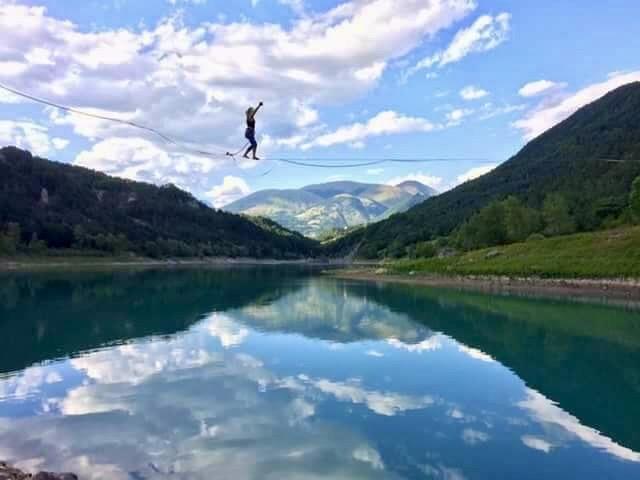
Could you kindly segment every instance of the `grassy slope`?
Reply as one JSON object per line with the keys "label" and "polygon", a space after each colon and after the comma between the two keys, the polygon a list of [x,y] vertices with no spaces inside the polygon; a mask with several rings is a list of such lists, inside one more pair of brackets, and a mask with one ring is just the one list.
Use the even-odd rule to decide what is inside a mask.
{"label": "grassy slope", "polygon": [[[397,273],[415,272],[454,275],[491,275],[532,276],[570,278],[596,278],[631,277],[640,278],[640,227],[620,229],[558,237],[469,252],[456,257],[398,261],[390,264],[390,271]],[[487,254],[495,250],[501,254],[487,259]]]}

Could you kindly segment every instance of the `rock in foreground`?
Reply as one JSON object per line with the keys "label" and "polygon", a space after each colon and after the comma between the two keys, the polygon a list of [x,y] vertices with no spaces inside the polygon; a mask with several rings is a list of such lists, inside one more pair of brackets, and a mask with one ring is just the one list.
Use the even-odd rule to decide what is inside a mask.
{"label": "rock in foreground", "polygon": [[24,480],[28,479],[33,480],[78,480],[78,478],[75,474],[69,473],[58,474],[47,472],[40,472],[35,475],[30,474],[9,466],[5,462],[0,462],[0,480]]}

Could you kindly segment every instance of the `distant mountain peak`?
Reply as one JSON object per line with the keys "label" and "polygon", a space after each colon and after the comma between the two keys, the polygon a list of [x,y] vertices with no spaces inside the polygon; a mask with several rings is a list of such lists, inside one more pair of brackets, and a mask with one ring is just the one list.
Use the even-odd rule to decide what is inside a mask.
{"label": "distant mountain peak", "polygon": [[228,205],[224,209],[234,213],[265,216],[274,220],[288,228],[312,237],[317,237],[328,231],[356,226],[377,221],[395,213],[404,211],[436,193],[433,189],[416,181],[403,182],[402,186],[398,186],[350,181],[335,181],[310,185],[294,190],[265,190],[256,192]]}
{"label": "distant mountain peak", "polygon": [[416,180],[406,180],[396,185],[396,187],[400,188],[410,193],[414,194],[420,194],[429,196],[433,196],[439,194],[435,189]]}

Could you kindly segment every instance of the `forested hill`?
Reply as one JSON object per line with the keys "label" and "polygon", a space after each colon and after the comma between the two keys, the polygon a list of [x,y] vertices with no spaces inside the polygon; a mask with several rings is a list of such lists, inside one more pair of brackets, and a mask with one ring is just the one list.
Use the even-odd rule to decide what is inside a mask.
{"label": "forested hill", "polygon": [[[598,228],[606,218],[621,212],[627,205],[632,182],[640,173],[640,81],[619,88],[580,110],[569,118],[527,144],[519,153],[491,172],[441,195],[429,199],[408,211],[357,231],[335,242],[330,248],[332,255],[347,254],[357,248],[359,257],[403,256],[411,246],[423,241],[450,234],[474,214],[494,200],[500,200],[513,195],[532,208],[540,208],[546,196],[551,193],[563,195],[579,232]],[[603,159],[627,160],[623,162],[608,162]]]}
{"label": "forested hill", "polygon": [[316,243],[265,219],[251,220],[241,216],[213,209],[173,185],[161,186],[115,178],[90,170],[35,157],[28,152],[12,147],[0,149],[0,233],[5,240],[18,237],[20,245],[35,245],[39,248],[94,250],[113,252],[129,251],[153,257],[178,256],[247,256],[261,258],[295,258],[315,254]]}

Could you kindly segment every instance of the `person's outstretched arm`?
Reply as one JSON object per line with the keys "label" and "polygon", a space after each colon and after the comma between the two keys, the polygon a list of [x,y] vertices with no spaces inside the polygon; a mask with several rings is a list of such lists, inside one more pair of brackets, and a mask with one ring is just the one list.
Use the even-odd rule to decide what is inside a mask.
{"label": "person's outstretched arm", "polygon": [[258,106],[254,109],[253,116],[255,116],[255,115],[263,105],[263,102],[259,102]]}

